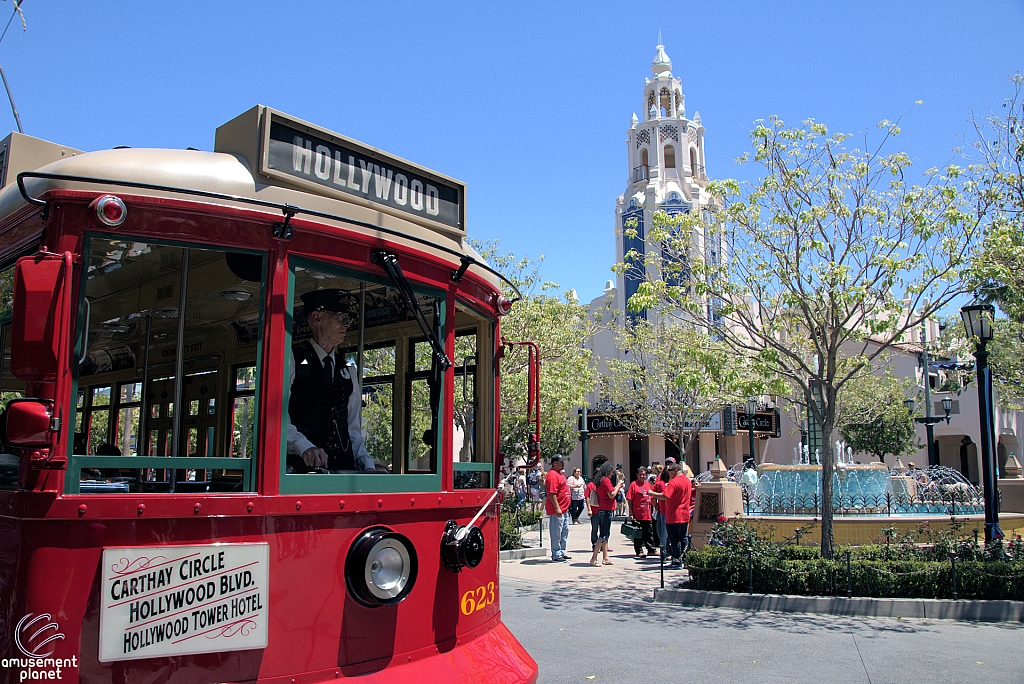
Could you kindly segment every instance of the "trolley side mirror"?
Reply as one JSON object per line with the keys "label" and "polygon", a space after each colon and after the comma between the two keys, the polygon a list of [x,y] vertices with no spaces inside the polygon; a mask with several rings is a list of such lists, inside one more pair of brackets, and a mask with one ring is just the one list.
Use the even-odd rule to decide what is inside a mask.
{"label": "trolley side mirror", "polygon": [[7,408],[6,442],[13,446],[23,448],[44,448],[50,446],[51,432],[60,427],[54,414],[52,401],[43,399],[12,399]]}
{"label": "trolley side mirror", "polygon": [[70,273],[70,255],[40,254],[18,260],[15,272],[10,369],[12,374],[19,379],[54,382],[60,369],[61,352],[67,342],[64,338],[66,331],[62,323],[68,316]]}

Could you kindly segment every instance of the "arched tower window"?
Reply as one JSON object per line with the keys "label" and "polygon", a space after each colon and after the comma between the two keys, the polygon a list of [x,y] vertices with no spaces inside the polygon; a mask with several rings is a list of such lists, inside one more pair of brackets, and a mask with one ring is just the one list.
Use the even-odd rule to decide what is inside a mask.
{"label": "arched tower window", "polygon": [[698,161],[697,152],[695,148],[690,148],[690,161],[691,171],[694,176],[698,175]]}
{"label": "arched tower window", "polygon": [[648,93],[648,98],[646,110],[648,113],[654,107],[655,103],[656,96],[653,89]]}
{"label": "arched tower window", "polygon": [[676,168],[676,158],[674,146],[670,145],[666,145],[664,149],[664,161],[666,169]]}
{"label": "arched tower window", "polygon": [[672,110],[671,96],[667,88],[662,88],[660,91],[660,107],[662,116],[668,116]]}
{"label": "arched tower window", "polygon": [[645,167],[649,166],[649,159],[648,150],[645,148],[641,150],[640,160],[641,166]]}

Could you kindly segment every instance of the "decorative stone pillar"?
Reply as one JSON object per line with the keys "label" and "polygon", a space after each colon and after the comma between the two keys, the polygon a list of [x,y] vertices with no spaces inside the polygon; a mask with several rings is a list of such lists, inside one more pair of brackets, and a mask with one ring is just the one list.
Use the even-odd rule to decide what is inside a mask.
{"label": "decorative stone pillar", "polygon": [[1022,478],[1022,467],[1015,455],[1011,453],[1008,458],[1002,471],[1003,477],[997,480],[997,485],[1000,495],[1000,512],[1015,513],[1024,513],[1024,478]]}
{"label": "decorative stone pillar", "polygon": [[727,479],[727,470],[721,458],[716,458],[710,472],[714,480],[696,486],[696,501],[689,528],[694,548],[702,548],[706,541],[707,534],[721,516],[732,519],[743,515],[743,504],[742,489],[740,485]]}

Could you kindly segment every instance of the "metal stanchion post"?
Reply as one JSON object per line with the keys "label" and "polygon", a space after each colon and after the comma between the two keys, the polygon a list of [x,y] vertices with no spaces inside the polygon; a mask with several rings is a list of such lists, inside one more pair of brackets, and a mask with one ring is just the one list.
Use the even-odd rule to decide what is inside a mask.
{"label": "metal stanchion post", "polygon": [[846,566],[847,574],[847,580],[848,598],[852,598],[852,585],[851,562],[851,553],[848,549],[845,553]]}
{"label": "metal stanchion post", "polygon": [[957,585],[956,578],[956,554],[951,552],[950,557],[951,566],[952,588],[952,595],[954,601],[958,599]]}
{"label": "metal stanchion post", "polygon": [[752,554],[752,550],[748,548],[747,552],[748,558],[748,590],[749,594],[753,595],[753,571]]}

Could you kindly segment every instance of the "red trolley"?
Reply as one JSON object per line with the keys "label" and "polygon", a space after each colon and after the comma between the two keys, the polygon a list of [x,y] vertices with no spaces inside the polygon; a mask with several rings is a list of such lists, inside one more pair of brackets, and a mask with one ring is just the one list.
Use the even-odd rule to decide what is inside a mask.
{"label": "red trolley", "polygon": [[215,151],[119,149],[86,153],[12,133],[0,150],[0,342],[3,364],[0,387],[6,406],[0,473],[0,658],[6,682],[317,682],[353,677],[369,682],[534,682],[538,667],[500,620],[498,581],[498,371],[502,349],[498,318],[510,309],[495,274],[465,241],[464,186],[458,181],[260,105],[217,129]]}

